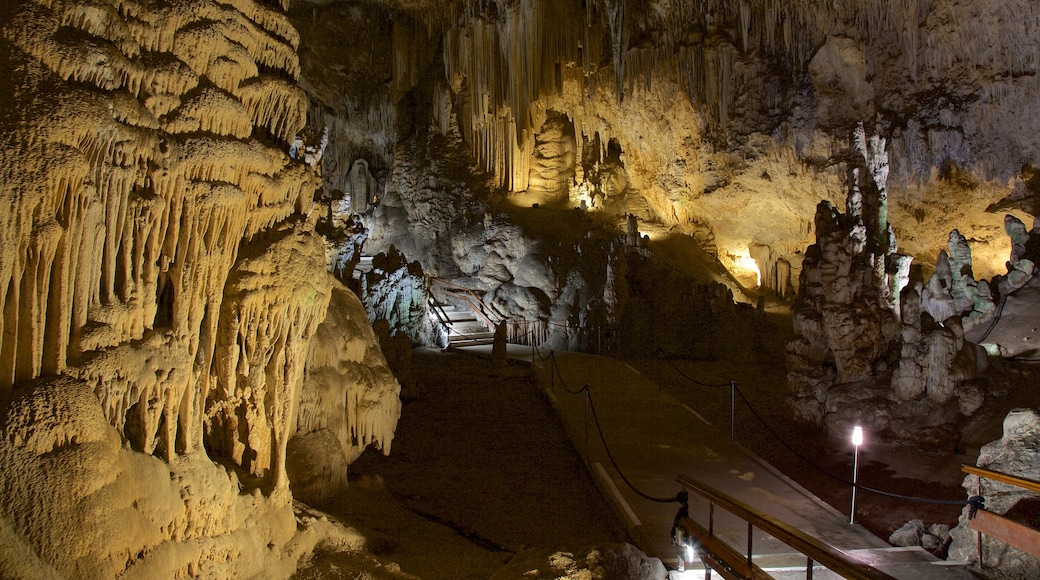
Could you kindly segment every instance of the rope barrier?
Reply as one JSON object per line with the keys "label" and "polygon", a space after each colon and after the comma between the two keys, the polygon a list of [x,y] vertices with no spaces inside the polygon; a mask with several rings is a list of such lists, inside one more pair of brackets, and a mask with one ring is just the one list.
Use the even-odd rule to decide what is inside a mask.
{"label": "rope barrier", "polygon": [[[680,376],[696,385],[713,388],[731,386],[755,418],[769,434],[787,450],[818,472],[839,482],[867,492],[886,497],[911,502],[941,505],[963,505],[978,502],[979,498],[971,498],[964,500],[945,500],[902,495],[859,484],[833,474],[815,463],[786,442],[766,421],[755,409],[742,391],[735,386],[735,382],[717,383],[707,383],[699,381],[685,374],[670,360],[668,361]],[[622,480],[633,492],[647,500],[660,503],[670,503],[679,501],[678,496],[670,498],[655,497],[641,491],[631,482],[620,468],[608,445],[592,399],[591,390],[587,382],[581,389],[573,390],[568,386],[561,373],[556,358],[555,350],[551,350],[547,356],[542,358],[539,349],[535,347],[536,352],[542,361],[551,360],[550,373],[559,380],[564,390],[571,395],[586,395],[597,432],[608,458]]]}
{"label": "rope barrier", "polygon": [[1002,317],[1003,310],[1009,297],[1012,296],[1031,282],[1033,278],[1037,276],[1037,271],[1034,270],[1029,280],[1003,297],[996,314],[982,337],[977,340],[976,343],[981,344],[989,335],[994,329],[996,325]]}
{"label": "rope barrier", "polygon": [[833,474],[818,465],[791,446],[775,431],[755,409],[742,391],[730,382],[719,384],[712,384],[700,382],[686,375],[676,367],[673,362],[669,361],[678,373],[689,381],[701,386],[717,387],[724,386],[734,386],[734,390],[755,418],[771,436],[786,449],[815,470],[839,482],[867,492],[891,498],[913,502],[943,505],[965,505],[969,500],[943,500],[902,495],[862,485]]}
{"label": "rope barrier", "polygon": [[579,390],[571,390],[567,385],[560,372],[555,354],[555,350],[551,350],[548,358],[552,360],[552,367],[550,372],[555,374],[564,390],[570,394],[575,395],[585,394],[598,435],[607,456],[613,467],[627,487],[639,496],[650,501],[658,503],[665,503],[680,502],[681,489],[677,495],[670,498],[665,498],[652,496],[638,489],[627,477],[621,469],[613,455],[607,442],[592,399],[591,391],[588,382]]}
{"label": "rope barrier", "polygon": [[673,360],[667,359],[669,363],[676,372],[686,380],[699,386],[712,388],[725,387],[730,387],[732,383],[728,381],[724,383],[703,383],[691,377],[686,374],[676,366]]}
{"label": "rope barrier", "polygon": [[845,478],[837,476],[812,462],[813,461],[789,445],[765,421],[755,410],[746,396],[737,387],[736,392],[748,407],[748,409],[755,418],[781,445],[815,470],[842,483],[855,486],[859,490],[890,498],[904,500],[917,503],[929,503],[941,505],[964,505],[968,500],[942,500],[901,495],[876,489],[860,483],[855,483]]}
{"label": "rope barrier", "polygon": [[669,498],[663,498],[651,496],[641,491],[632,484],[621,470],[611,452],[606,440],[591,396],[591,392],[586,384],[585,389],[587,393],[590,408],[598,434],[607,456],[616,471],[627,486],[634,492],[641,497],[650,501],[658,503],[665,503],[680,502],[679,495]]}

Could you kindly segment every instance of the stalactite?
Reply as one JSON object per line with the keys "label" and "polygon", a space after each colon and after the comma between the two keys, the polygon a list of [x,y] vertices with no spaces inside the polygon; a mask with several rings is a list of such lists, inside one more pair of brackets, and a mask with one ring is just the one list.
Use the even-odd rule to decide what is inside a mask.
{"label": "stalactite", "polygon": [[382,355],[377,349],[378,342],[367,320],[364,307],[354,294],[338,284],[333,286],[328,317],[318,328],[307,354],[307,373],[297,421],[297,434],[303,434],[327,428],[339,442],[349,461],[373,443],[387,455],[401,411],[400,386],[387,367]]}
{"label": "stalactite", "polygon": [[[305,106],[299,90],[280,79],[251,80],[236,96],[207,85],[192,94],[204,74],[215,84],[240,89],[241,80],[256,76],[256,62],[294,77],[297,36],[284,16],[246,0],[232,2],[248,18],[206,0],[162,6],[127,3],[116,11],[110,5],[54,1],[25,6],[3,34],[62,78],[111,91],[104,94],[72,86],[37,114],[48,120],[34,136],[43,152],[35,169],[21,172],[25,188],[47,191],[33,207],[13,203],[4,248],[33,230],[33,245],[0,264],[0,389],[41,374],[63,372],[70,356],[108,348],[113,354],[72,370],[93,383],[110,422],[121,430],[133,422],[134,434],[122,433],[137,448],[149,453],[161,445],[169,455],[177,444],[184,452],[201,445],[201,404],[185,361],[211,361],[221,293],[242,239],[254,236],[295,213],[308,211],[317,177],[303,164],[289,164],[285,153],[243,139],[252,134],[253,118],[283,137],[302,128]],[[147,357],[148,375],[180,386],[167,388],[136,383],[124,370],[143,368],[127,344],[131,340],[155,341],[151,330],[160,316],[178,338]],[[192,132],[193,137],[178,142],[158,133]],[[281,31],[268,38],[253,23]],[[171,304],[157,303],[160,292],[169,292]],[[82,34],[62,34],[60,26],[75,28]],[[31,226],[34,216],[56,216]],[[17,158],[22,165],[36,157]]]}
{"label": "stalactite", "polygon": [[296,85],[276,77],[262,75],[243,84],[232,92],[238,96],[252,117],[254,125],[266,127],[277,137],[286,143],[291,142],[293,137],[306,125],[307,97],[305,92]]}
{"label": "stalactite", "polygon": [[[284,464],[286,444],[295,431],[300,382],[303,375],[308,340],[325,316],[331,292],[331,279],[326,275],[324,246],[316,236],[290,231],[269,243],[260,254],[243,259],[233,272],[222,308],[222,317],[226,322],[218,331],[216,374],[218,378],[217,390],[212,393],[208,411],[214,428],[211,433],[214,443],[233,460],[256,476],[267,475],[273,488],[286,487]],[[272,271],[280,271],[281,276],[269,276]]]}
{"label": "stalactite", "polygon": [[171,53],[189,65],[194,72],[206,77],[218,87],[233,94],[237,91],[242,81],[258,76],[258,68],[248,51],[243,47],[233,42],[224,35],[229,27],[219,22],[210,22],[179,30],[176,34]]}
{"label": "stalactite", "polygon": [[213,87],[203,89],[186,101],[163,122],[163,130],[169,133],[191,133],[200,131],[239,138],[249,137],[253,128],[253,121],[249,112],[239,100]]}
{"label": "stalactite", "polygon": [[625,74],[624,59],[627,48],[626,21],[626,15],[625,8],[627,0],[603,0],[605,7],[611,44],[615,78],[615,87],[619,99],[623,96]]}

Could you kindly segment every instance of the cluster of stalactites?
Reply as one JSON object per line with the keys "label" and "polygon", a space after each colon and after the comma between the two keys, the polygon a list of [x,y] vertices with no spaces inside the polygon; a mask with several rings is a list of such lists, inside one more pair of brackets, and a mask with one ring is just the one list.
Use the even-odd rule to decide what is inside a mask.
{"label": "cluster of stalactites", "polygon": [[[836,30],[877,46],[897,46],[910,80],[960,64],[984,61],[999,72],[997,78],[984,88],[996,102],[1008,91],[1003,79],[1038,68],[1040,52],[1011,46],[1015,39],[1036,37],[1039,7],[1024,1],[1003,3],[994,17],[970,12],[977,8],[918,0],[866,3],[855,0],[828,2],[765,0],[674,0],[665,3],[648,0],[597,0],[584,3],[541,0],[462,0],[436,15],[421,15],[428,30],[445,29],[444,54],[446,77],[461,107],[459,123],[479,162],[507,189],[524,189],[526,182],[511,177],[522,172],[520,157],[529,157],[532,131],[539,126],[537,99],[560,91],[561,79],[570,75],[590,90],[603,81],[602,52],[609,51],[613,83],[618,99],[639,90],[652,90],[652,78],[666,74],[685,88],[690,100],[705,107],[708,118],[725,132],[736,92],[755,79],[743,76],[742,55],[764,54],[782,57],[794,75],[801,75],[819,44]],[[395,66],[406,67],[411,60],[404,43],[395,42]],[[400,69],[394,77],[404,82],[415,71]],[[995,19],[1014,29],[1014,34],[1005,35]]]}
{"label": "cluster of stalactites", "polygon": [[373,443],[385,454],[389,454],[396,427],[401,413],[400,388],[378,347],[378,341],[360,300],[342,285],[333,284],[328,316],[310,344],[307,356],[307,372],[300,403],[297,425],[297,435],[325,429],[335,437],[350,462]]}
{"label": "cluster of stalactites", "polygon": [[289,438],[295,433],[299,400],[309,340],[325,317],[331,294],[331,277],[326,275],[324,244],[316,234],[290,229],[270,242],[259,255],[243,259],[232,272],[221,309],[222,324],[218,332],[215,374],[218,382],[207,398],[207,437],[211,446],[256,476],[268,474],[271,488],[286,486],[284,459]]}
{"label": "cluster of stalactites", "polygon": [[576,15],[566,4],[541,0],[523,0],[503,8],[497,18],[473,17],[462,26],[452,28],[446,32],[444,44],[445,73],[452,90],[463,103],[459,116],[459,123],[475,157],[499,184],[510,190],[526,190],[534,129],[544,123],[544,112],[536,102],[543,96],[559,93],[562,87],[561,66],[578,58],[581,39],[580,28],[569,23]]}
{"label": "cluster of stalactites", "polygon": [[216,387],[210,373],[224,288],[242,243],[295,214],[308,212],[318,179],[305,164],[291,161],[285,151],[251,138],[257,127],[286,142],[305,124],[306,100],[293,81],[300,70],[295,52],[299,38],[285,14],[253,0],[188,0],[168,2],[40,0],[21,4],[0,31],[6,59],[23,59],[22,68],[43,70],[47,90],[37,95],[22,90],[13,110],[22,117],[14,139],[26,148],[0,162],[0,200],[6,210],[0,218],[0,377],[0,394],[44,374],[70,373],[90,381],[110,423],[135,450],[167,454],[201,448],[205,392]]}

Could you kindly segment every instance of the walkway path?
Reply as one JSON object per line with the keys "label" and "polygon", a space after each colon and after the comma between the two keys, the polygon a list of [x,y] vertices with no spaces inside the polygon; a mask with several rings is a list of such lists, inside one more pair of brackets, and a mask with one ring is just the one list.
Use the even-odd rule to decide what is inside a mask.
{"label": "walkway path", "polygon": [[[527,347],[509,346],[509,357],[533,362],[536,374],[567,426],[575,444],[633,532],[634,538],[643,550],[662,559],[671,570],[676,566],[675,547],[670,544],[670,529],[679,504],[652,502],[634,493],[615,470],[598,434],[592,412],[587,417],[585,396],[570,394],[589,384],[592,404],[612,455],[632,485],[650,497],[671,498],[681,489],[675,479],[680,474],[693,477],[863,560],[897,578],[916,579],[942,578],[946,579],[975,578],[962,566],[939,561],[921,549],[896,549],[858,525],[850,525],[847,518],[741,446],[730,443],[728,429],[725,433],[709,424],[693,409],[682,405],[628,365],[611,358],[574,353],[555,352],[559,376],[551,372],[552,365]],[[755,562],[777,578],[805,576],[805,558],[759,530],[754,531],[752,542]],[[715,532],[737,550],[747,552],[747,527],[745,522],[716,509]],[[695,495],[690,501],[690,517],[703,524],[707,522],[708,503]],[[673,578],[705,577],[700,563],[684,575],[672,573]],[[835,577],[827,571],[817,568],[814,578]]]}

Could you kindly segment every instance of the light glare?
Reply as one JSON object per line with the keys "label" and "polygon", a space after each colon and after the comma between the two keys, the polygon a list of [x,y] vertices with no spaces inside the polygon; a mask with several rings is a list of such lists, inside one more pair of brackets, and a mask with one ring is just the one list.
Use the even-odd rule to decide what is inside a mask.
{"label": "light glare", "polygon": [[853,445],[859,447],[863,442],[863,429],[859,426],[854,426],[852,433],[852,441]]}

